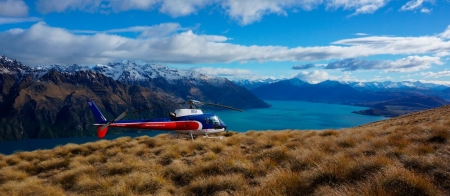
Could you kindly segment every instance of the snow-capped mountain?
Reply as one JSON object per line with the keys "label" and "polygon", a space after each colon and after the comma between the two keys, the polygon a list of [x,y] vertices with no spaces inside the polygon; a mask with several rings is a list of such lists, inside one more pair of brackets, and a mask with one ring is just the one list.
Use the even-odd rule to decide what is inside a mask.
{"label": "snow-capped mountain", "polygon": [[[73,75],[83,71],[89,71],[103,75],[126,84],[135,85],[151,89],[153,92],[157,92],[164,95],[174,101],[194,99],[206,102],[212,102],[227,105],[234,107],[243,108],[268,107],[266,103],[259,99],[248,90],[244,88],[239,87],[227,79],[218,77],[210,76],[191,70],[185,70],[170,68],[166,66],[154,64],[141,64],[130,61],[115,62],[106,64],[86,65],[46,65],[30,67],[23,65],[19,62],[0,55],[0,65],[0,72],[14,76],[16,81],[20,81],[26,78],[30,80],[38,82],[43,77],[54,71],[67,75]],[[245,97],[245,100],[235,97]],[[91,72],[92,77],[96,77]]]}
{"label": "snow-capped mountain", "polygon": [[280,81],[281,80],[277,79],[267,78],[268,79],[252,80],[246,80],[248,79],[240,80],[235,80],[232,82],[236,84],[236,85],[244,87],[250,90],[261,86],[269,84]]}
{"label": "snow-capped mountain", "polygon": [[13,59],[8,58],[5,56],[0,55],[0,74],[4,74],[3,73],[7,74],[11,74],[18,78],[19,78],[23,75],[25,75],[30,74],[33,70],[29,67],[24,65],[20,62]]}
{"label": "snow-capped mountain", "polygon": [[397,82],[386,81],[382,82],[342,82],[352,87],[359,90],[366,90],[375,91],[388,90],[403,89],[401,90],[408,89],[429,90],[442,90],[450,87],[445,85],[439,84],[429,83],[425,83],[418,81],[407,81]]}
{"label": "snow-capped mountain", "polygon": [[206,83],[211,85],[218,86],[225,83],[226,79],[218,77],[208,76],[195,71],[170,68],[164,65],[152,64],[140,64],[130,61],[109,63],[105,65],[101,64],[91,65],[79,65],[75,64],[71,65],[50,65],[31,67],[32,71],[35,75],[36,79],[47,73],[49,70],[54,69],[62,73],[74,73],[78,71],[84,71],[88,70],[99,73],[125,83],[134,84],[150,79],[163,78],[170,84],[176,84],[181,80],[186,80],[195,85],[201,85]]}
{"label": "snow-capped mountain", "polygon": [[[183,100],[195,99],[204,102],[210,102],[242,109],[271,107],[246,89],[238,86],[226,79],[207,76],[194,71],[173,69],[160,65],[139,64],[127,61],[112,63],[105,65],[52,65],[29,67],[15,60],[0,55],[0,140],[13,140],[27,138],[46,138],[84,136],[90,135],[95,132],[95,127],[91,126],[94,122],[89,113],[86,99],[96,100],[108,118],[112,118],[127,110],[137,110],[151,107],[155,109],[141,114],[129,114],[129,118],[150,118],[166,116],[169,111],[187,106],[178,104]],[[117,129],[118,133],[124,130]]]}

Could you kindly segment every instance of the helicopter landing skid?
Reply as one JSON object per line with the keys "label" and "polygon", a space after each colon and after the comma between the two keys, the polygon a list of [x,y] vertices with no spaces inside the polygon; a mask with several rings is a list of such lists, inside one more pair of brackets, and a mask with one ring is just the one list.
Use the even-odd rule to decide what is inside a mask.
{"label": "helicopter landing skid", "polygon": [[202,137],[205,138],[212,139],[216,139],[217,138],[222,140],[223,138],[223,136],[220,136],[216,137],[210,136],[206,134]]}
{"label": "helicopter landing skid", "polygon": [[189,133],[189,135],[183,134],[178,134],[170,133],[168,134],[170,139],[192,139],[192,140],[196,137],[192,135],[192,137]]}
{"label": "helicopter landing skid", "polygon": [[187,136],[186,134],[174,133],[168,133],[168,137],[171,139],[190,139],[195,140],[193,139],[197,137],[195,135],[191,133],[187,133]]}
{"label": "helicopter landing skid", "polygon": [[[190,139],[195,140],[193,139],[197,137],[196,136],[190,133],[189,134],[169,133],[168,132],[168,137],[171,139]],[[219,137],[210,136],[206,134],[202,137],[204,138],[213,139],[220,139],[222,140],[224,136],[217,136]]]}

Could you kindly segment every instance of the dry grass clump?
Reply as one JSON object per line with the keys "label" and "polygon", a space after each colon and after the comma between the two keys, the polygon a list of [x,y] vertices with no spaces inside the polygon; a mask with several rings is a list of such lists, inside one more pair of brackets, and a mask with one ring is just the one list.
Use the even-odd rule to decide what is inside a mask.
{"label": "dry grass clump", "polygon": [[197,138],[193,141],[189,139],[170,139],[166,134],[152,138],[145,136],[136,138],[124,137],[112,141],[102,140],[81,145],[69,144],[50,150],[42,150],[31,152],[19,152],[8,156],[0,155],[0,193],[7,195],[450,195],[450,106],[403,116],[348,129],[316,131],[251,131],[244,133],[223,133],[224,140]]}
{"label": "dry grass clump", "polygon": [[30,177],[20,181],[8,181],[0,185],[0,193],[3,195],[64,195],[65,191],[57,186],[54,186],[46,183],[42,180],[36,177]]}
{"label": "dry grass clump", "polygon": [[188,195],[201,195],[199,196],[208,195],[214,195],[217,193],[227,194],[231,194],[231,195],[235,192],[239,190],[243,190],[246,185],[246,181],[241,175],[233,174],[232,175],[210,176],[203,178],[197,178],[188,185],[185,190]]}

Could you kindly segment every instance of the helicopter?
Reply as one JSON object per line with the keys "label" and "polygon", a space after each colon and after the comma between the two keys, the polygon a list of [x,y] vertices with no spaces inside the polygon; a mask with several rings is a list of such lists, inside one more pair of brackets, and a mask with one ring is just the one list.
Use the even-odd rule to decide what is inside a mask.
{"label": "helicopter", "polygon": [[[242,112],[242,110],[222,105],[211,103],[205,103],[195,100],[190,100],[179,103],[177,103],[182,105],[189,104],[189,109],[177,109],[169,114],[170,118],[157,118],[142,120],[121,120],[126,116],[127,112],[126,111],[121,114],[112,121],[108,121],[104,116],[96,105],[92,100],[88,100],[87,102],[96,120],[97,132],[97,136],[101,138],[105,137],[109,127],[131,128],[138,129],[163,130],[171,131],[188,136],[193,140],[195,135],[203,135],[208,138],[217,138],[207,135],[226,131],[227,127],[225,123],[215,114],[203,113],[201,109],[195,108],[203,105],[209,105]],[[140,112],[147,109],[133,111],[135,113]],[[218,137],[221,139],[224,137]]]}

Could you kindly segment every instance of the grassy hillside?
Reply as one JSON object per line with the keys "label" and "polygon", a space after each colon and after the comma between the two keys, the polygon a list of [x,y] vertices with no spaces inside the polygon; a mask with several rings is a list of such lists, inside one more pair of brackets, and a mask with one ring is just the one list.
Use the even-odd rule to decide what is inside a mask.
{"label": "grassy hillside", "polygon": [[236,133],[225,134],[224,140],[196,138],[196,140],[170,139],[165,134],[152,138],[146,136],[133,139],[125,137],[110,141],[103,140],[81,145],[69,144],[50,150],[40,150],[32,152],[20,152],[8,156],[0,155],[0,193],[6,195],[212,195],[450,195],[450,106],[447,106],[348,129],[317,131],[275,131]]}

